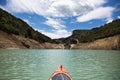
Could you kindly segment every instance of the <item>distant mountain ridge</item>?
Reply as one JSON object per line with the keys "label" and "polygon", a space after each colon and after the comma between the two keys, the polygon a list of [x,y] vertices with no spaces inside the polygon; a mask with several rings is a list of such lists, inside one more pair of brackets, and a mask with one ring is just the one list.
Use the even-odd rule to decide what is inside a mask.
{"label": "distant mountain ridge", "polygon": [[110,37],[117,35],[119,35],[120,33],[120,19],[116,20],[114,20],[114,21],[108,24],[106,24],[103,26],[96,28],[94,28],[90,30],[74,30],[71,36],[67,37],[68,38],[62,39],[63,44],[64,43],[69,43],[67,42],[72,43],[76,43],[75,40],[78,40],[79,43],[83,43],[95,41],[96,40],[105,38]]}
{"label": "distant mountain ridge", "polygon": [[10,34],[13,34],[27,38],[33,39],[39,42],[52,42],[52,39],[48,37],[37,31],[36,31],[30,26],[25,22],[24,21],[20,19],[15,17],[9,13],[0,8],[0,30]]}
{"label": "distant mountain ridge", "polygon": [[27,49],[25,48],[34,49],[103,49],[112,50],[112,49],[116,50],[120,50],[120,19],[114,21],[110,23],[100,27],[91,29],[92,30],[74,30],[72,35],[68,37],[64,38],[56,39],[52,39],[41,33],[37,31],[36,31],[30,26],[27,23],[20,19],[15,17],[9,13],[0,8],[0,48],[7,49]]}

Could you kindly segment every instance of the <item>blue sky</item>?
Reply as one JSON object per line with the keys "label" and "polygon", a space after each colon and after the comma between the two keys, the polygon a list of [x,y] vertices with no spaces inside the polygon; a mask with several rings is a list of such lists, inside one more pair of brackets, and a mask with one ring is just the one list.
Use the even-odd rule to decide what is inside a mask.
{"label": "blue sky", "polygon": [[111,22],[116,19],[120,19],[120,0],[0,0],[0,8],[1,8],[7,11],[17,17],[23,20],[28,23],[31,27],[52,38],[59,38],[66,37],[71,35],[73,30],[78,29],[90,29],[95,27],[99,27],[103,25]]}

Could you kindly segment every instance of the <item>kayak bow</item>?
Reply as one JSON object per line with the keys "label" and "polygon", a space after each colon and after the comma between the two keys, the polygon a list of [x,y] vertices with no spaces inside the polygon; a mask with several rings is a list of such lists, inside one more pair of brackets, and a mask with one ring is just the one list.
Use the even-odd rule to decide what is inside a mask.
{"label": "kayak bow", "polygon": [[66,70],[63,65],[62,65],[58,66],[58,67],[52,75],[49,80],[72,80],[71,76],[70,76]]}

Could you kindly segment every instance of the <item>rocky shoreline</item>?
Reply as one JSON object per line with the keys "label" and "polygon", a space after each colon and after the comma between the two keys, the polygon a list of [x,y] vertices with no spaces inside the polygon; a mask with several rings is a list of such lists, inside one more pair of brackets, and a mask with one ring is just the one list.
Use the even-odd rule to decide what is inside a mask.
{"label": "rocky shoreline", "polygon": [[32,39],[26,38],[19,36],[17,36],[13,34],[9,34],[2,31],[0,31],[0,49],[63,49],[64,48],[63,44],[59,44],[47,43],[41,43]]}
{"label": "rocky shoreline", "polygon": [[73,49],[88,49],[101,50],[120,50],[120,35],[115,36],[102,39],[97,40],[92,42],[87,43],[83,43],[75,44],[74,46],[74,44],[70,47]]}
{"label": "rocky shoreline", "polygon": [[40,43],[32,39],[26,38],[19,36],[18,36],[11,34],[6,33],[2,31],[0,31],[0,49],[88,49],[103,50],[120,50],[120,35],[118,35],[111,37],[106,38],[97,40],[92,42],[86,43],[68,44],[66,46],[65,44],[61,44],[49,43],[48,42],[44,43]]}

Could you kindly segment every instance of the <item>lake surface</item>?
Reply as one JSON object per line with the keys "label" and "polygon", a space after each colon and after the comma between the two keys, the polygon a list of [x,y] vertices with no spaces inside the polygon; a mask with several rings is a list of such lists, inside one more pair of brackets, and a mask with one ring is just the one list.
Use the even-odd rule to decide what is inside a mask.
{"label": "lake surface", "polygon": [[52,73],[56,70],[57,66],[61,64],[64,65],[67,70],[74,80],[120,80],[120,51],[115,51],[109,50],[111,51],[103,50],[53,50],[36,50],[32,49],[34,50],[0,50],[0,80],[48,80]]}

